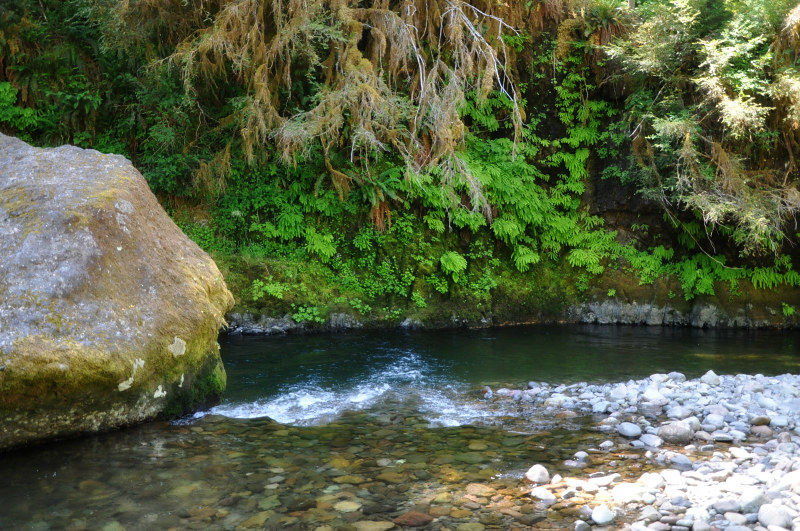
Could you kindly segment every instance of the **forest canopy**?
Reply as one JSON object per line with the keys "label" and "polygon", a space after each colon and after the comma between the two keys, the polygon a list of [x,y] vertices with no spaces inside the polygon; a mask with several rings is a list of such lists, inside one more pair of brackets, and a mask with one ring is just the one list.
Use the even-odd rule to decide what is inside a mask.
{"label": "forest canopy", "polygon": [[[67,142],[130,156],[167,206],[193,205],[209,215],[201,225],[206,244],[224,251],[287,255],[294,246],[327,263],[359,235],[390,230],[394,219],[414,219],[415,229],[443,239],[432,267],[445,284],[469,283],[468,247],[485,238],[520,272],[550,258],[594,274],[620,260],[631,265],[646,283],[657,271],[677,273],[690,296],[709,291],[709,281],[685,273],[700,268],[713,280],[751,278],[757,269],[774,273],[761,285],[793,284],[798,239],[800,123],[800,3],[784,0],[534,0],[530,2],[375,0],[65,0],[23,0],[0,11],[0,129],[43,145]],[[629,194],[626,217],[605,220],[599,207],[615,193]],[[654,223],[653,204],[663,213],[663,231],[647,230]],[[410,297],[412,282],[397,290]]]}

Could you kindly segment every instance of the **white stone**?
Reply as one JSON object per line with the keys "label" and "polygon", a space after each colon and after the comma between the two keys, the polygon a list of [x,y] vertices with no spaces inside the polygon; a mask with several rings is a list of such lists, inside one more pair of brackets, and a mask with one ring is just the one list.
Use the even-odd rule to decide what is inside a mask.
{"label": "white stone", "polygon": [[642,396],[645,401],[651,402],[657,404],[663,405],[669,402],[656,386],[649,386],[645,391]]}
{"label": "white stone", "polygon": [[615,514],[604,504],[596,506],[592,511],[591,519],[597,524],[602,526],[608,524],[614,520]]}
{"label": "white stone", "polygon": [[723,515],[725,519],[735,525],[741,526],[747,523],[747,517],[742,514],[733,512],[727,512]]}
{"label": "white stone", "polygon": [[530,493],[532,497],[536,498],[546,504],[552,504],[556,503],[557,499],[555,495],[549,490],[543,487],[537,487],[532,489],[531,493]]}
{"label": "white stone", "polygon": [[744,385],[743,390],[749,393],[764,392],[764,386],[762,382],[756,380],[750,379]]}
{"label": "white stone", "polygon": [[789,420],[787,416],[783,415],[775,415],[771,417],[769,425],[774,428],[780,428],[788,426]]}
{"label": "white stone", "polygon": [[620,479],[621,475],[618,473],[614,473],[609,475],[589,478],[588,482],[599,487],[606,487],[612,483]]}
{"label": "white stone", "polygon": [[354,512],[361,508],[362,504],[356,501],[344,500],[346,501],[340,501],[333,505],[334,509],[339,512],[346,513]]}
{"label": "white stone", "polygon": [[692,462],[690,458],[682,454],[673,452],[668,455],[668,462],[672,465],[679,468],[684,469],[692,469]]}
{"label": "white stone", "polygon": [[747,450],[741,447],[733,446],[729,450],[732,456],[737,459],[751,459],[757,456],[751,453]]}
{"label": "white stone", "polygon": [[691,416],[684,419],[683,422],[687,424],[693,431],[697,431],[701,429],[701,425],[698,418],[695,416]]}
{"label": "white stone", "polygon": [[608,409],[610,405],[610,402],[606,401],[601,401],[594,404],[593,403],[592,409],[593,413],[599,414],[600,413],[605,413]]}
{"label": "white stone", "polygon": [[574,531],[590,531],[591,527],[589,524],[582,520],[577,520],[574,525]]}
{"label": "white stone", "polygon": [[771,526],[773,525],[786,528],[791,528],[792,524],[792,518],[786,509],[780,505],[772,503],[773,504],[765,504],[760,507],[758,513],[758,522],[765,526]]}
{"label": "white stone", "polygon": [[636,438],[642,435],[642,431],[639,426],[630,422],[623,422],[617,426],[617,432],[621,435],[628,438]]}
{"label": "white stone", "polygon": [[624,400],[627,396],[628,392],[628,388],[623,384],[618,384],[613,388],[609,394],[609,397],[613,400]]}
{"label": "white stone", "polygon": [[531,483],[544,484],[549,483],[550,479],[549,473],[543,465],[539,464],[534,464],[525,474],[525,479]]}
{"label": "white stone", "polygon": [[623,482],[616,485],[612,488],[611,493],[612,499],[618,504],[624,504],[641,501],[643,491],[639,484]]}
{"label": "white stone", "polygon": [[719,429],[725,426],[725,420],[722,415],[714,414],[709,414],[704,418],[703,424],[711,426],[711,431]]}
{"label": "white stone", "polygon": [[679,406],[674,406],[668,409],[666,413],[667,417],[675,419],[680,420],[684,419],[692,415],[692,410],[684,406],[678,405]]}
{"label": "white stone", "polygon": [[647,433],[642,435],[640,439],[646,446],[656,448],[660,447],[663,443],[663,440],[661,438],[654,434]]}
{"label": "white stone", "polygon": [[743,513],[756,513],[762,505],[766,504],[769,501],[761,489],[753,487],[745,487],[742,491],[739,500],[740,507]]}
{"label": "white stone", "polygon": [[639,478],[638,482],[642,484],[646,487],[652,489],[658,489],[664,486],[665,482],[661,474],[653,472],[649,472],[644,474]]}
{"label": "white stone", "polygon": [[720,385],[720,377],[711,370],[707,371],[700,379],[700,381],[710,386],[716,386]]}
{"label": "white stone", "polygon": [[762,407],[770,410],[774,410],[777,406],[777,402],[770,397],[761,395],[758,400],[758,404]]}

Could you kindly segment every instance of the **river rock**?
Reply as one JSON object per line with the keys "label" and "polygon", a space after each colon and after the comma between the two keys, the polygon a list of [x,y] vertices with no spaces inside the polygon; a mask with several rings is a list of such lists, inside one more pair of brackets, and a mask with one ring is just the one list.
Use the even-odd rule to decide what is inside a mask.
{"label": "river rock", "polygon": [[686,418],[692,415],[693,413],[691,409],[687,407],[680,405],[669,408],[666,412],[667,417],[674,419],[681,420]]}
{"label": "river rock", "polygon": [[664,405],[668,403],[668,401],[656,385],[653,385],[648,387],[642,395],[643,399],[648,402],[659,405]]}
{"label": "river rock", "polygon": [[708,431],[714,431],[719,429],[725,426],[725,420],[724,416],[712,413],[706,416],[703,422],[704,429]]}
{"label": "river rock", "polygon": [[648,434],[644,434],[640,437],[640,441],[645,445],[649,447],[653,447],[655,448],[659,447],[663,444],[663,440],[659,436],[652,434],[646,433]]}
{"label": "river rock", "polygon": [[590,531],[591,527],[590,525],[582,520],[577,520],[574,524],[574,526],[573,531]]}
{"label": "river rock", "polygon": [[392,521],[398,525],[412,527],[420,527],[428,524],[433,521],[433,517],[425,513],[422,513],[418,511],[409,511],[399,516]]}
{"label": "river rock", "polygon": [[659,427],[657,434],[665,442],[673,444],[685,444],[691,441],[694,434],[688,423],[681,421],[673,421]]}
{"label": "river rock", "polygon": [[792,517],[785,508],[777,504],[765,504],[760,507],[758,511],[758,521],[764,526],[775,526],[783,528],[792,528]]}
{"label": "river rock", "polygon": [[391,522],[379,521],[359,521],[353,523],[352,526],[358,531],[387,531],[390,529],[395,528],[395,524]]}
{"label": "river rock", "polygon": [[606,525],[613,521],[616,515],[611,511],[607,505],[602,504],[595,507],[592,511],[591,517],[593,521],[597,524],[601,526]]}
{"label": "river rock", "polygon": [[757,513],[761,506],[765,504],[769,501],[762,490],[758,488],[751,487],[743,489],[743,490],[738,501],[742,512],[745,513]]}
{"label": "river rock", "polygon": [[636,438],[642,435],[642,431],[639,426],[630,422],[622,422],[616,428],[618,432],[623,436],[629,438]]}
{"label": "river rock", "polygon": [[549,473],[545,467],[540,464],[534,464],[525,474],[525,478],[528,482],[538,484],[544,484],[549,483],[550,479]]}
{"label": "river rock", "polygon": [[0,416],[3,420],[0,450],[38,441],[100,431],[164,416],[174,416],[217,400],[226,384],[216,338],[226,312],[234,301],[213,261],[169,219],[137,170],[124,157],[68,146],[49,149],[34,148],[19,140],[0,134],[0,367]]}
{"label": "river rock", "polygon": [[557,499],[555,495],[549,490],[543,487],[537,487],[531,490],[530,495],[535,498],[539,500],[543,503],[548,505],[556,503]]}
{"label": "river rock", "polygon": [[718,386],[721,382],[720,377],[712,370],[708,370],[700,379],[700,381],[710,386]]}
{"label": "river rock", "polygon": [[782,428],[788,426],[789,420],[787,416],[783,415],[776,415],[771,418],[769,424],[770,428]]}

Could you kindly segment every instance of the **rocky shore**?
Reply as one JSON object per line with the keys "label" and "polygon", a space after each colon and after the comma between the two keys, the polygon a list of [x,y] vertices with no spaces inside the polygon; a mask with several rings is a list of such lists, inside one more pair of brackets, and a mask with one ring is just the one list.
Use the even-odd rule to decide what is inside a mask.
{"label": "rocky shore", "polygon": [[[719,376],[710,371],[698,379],[688,380],[682,373],[656,374],[647,379],[606,385],[577,384],[559,386],[530,382],[527,389],[483,389],[484,398],[490,402],[512,400],[564,418],[590,413],[601,418],[595,427],[609,436],[596,447],[578,451],[563,465],[576,473],[550,475],[546,467],[536,463],[524,476],[533,485],[529,494],[551,513],[568,510],[579,517],[572,528],[581,531],[596,527],[645,531],[769,530],[800,529],[800,440],[797,420],[800,412],[800,376],[790,374],[772,377],[760,375]],[[614,451],[618,459],[606,462],[606,469],[586,476],[581,469]],[[632,476],[629,468],[618,461],[642,459],[653,465],[653,470]],[[629,470],[626,476],[614,471],[617,467]]]}

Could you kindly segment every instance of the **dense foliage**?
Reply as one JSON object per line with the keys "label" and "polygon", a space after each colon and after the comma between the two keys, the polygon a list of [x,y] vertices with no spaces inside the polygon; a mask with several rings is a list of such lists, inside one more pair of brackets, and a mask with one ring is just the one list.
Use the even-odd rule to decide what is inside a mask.
{"label": "dense foliage", "polygon": [[[412,310],[424,315],[430,301],[448,298],[467,303],[479,317],[507,298],[581,296],[594,277],[614,268],[647,284],[663,278],[686,299],[713,293],[721,281],[734,297],[745,281],[761,290],[800,285],[796,269],[800,123],[800,5],[781,0],[648,0],[634,6],[612,0],[541,0],[525,3],[389,0],[208,0],[188,3],[175,0],[24,0],[0,9],[0,130],[46,146],[66,142],[129,156],[185,231],[220,260],[243,305],[291,312],[297,320],[314,322],[339,309],[395,320]],[[602,208],[613,194],[627,196],[621,206]]]}

